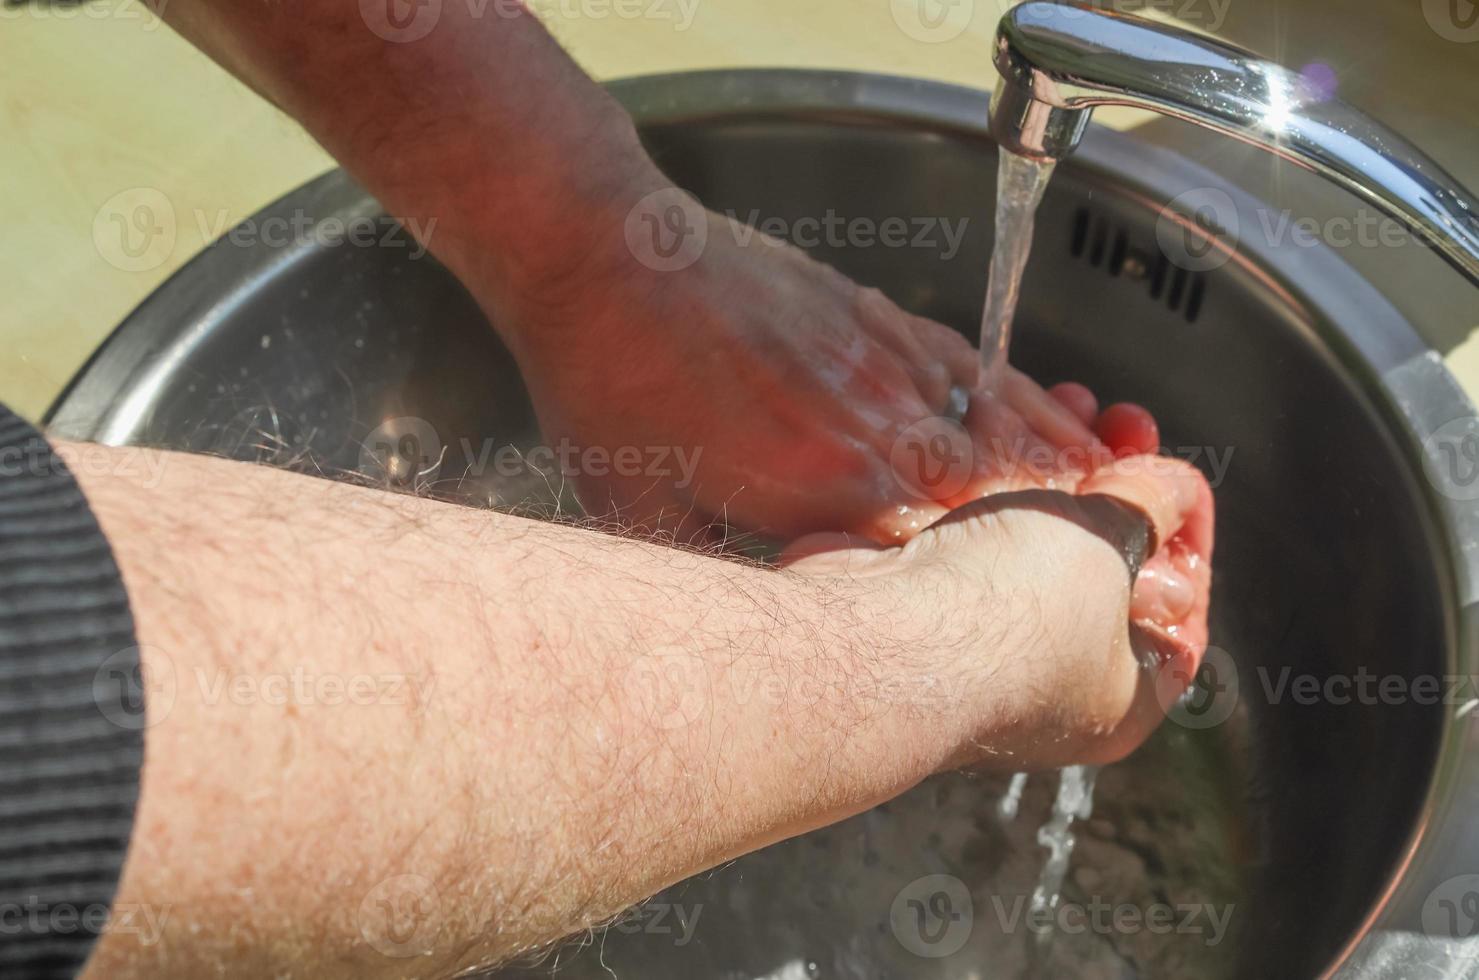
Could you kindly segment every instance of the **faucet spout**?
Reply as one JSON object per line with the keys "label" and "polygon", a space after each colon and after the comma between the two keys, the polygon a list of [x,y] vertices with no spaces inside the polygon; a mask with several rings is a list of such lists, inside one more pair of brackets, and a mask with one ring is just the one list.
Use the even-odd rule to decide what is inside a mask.
{"label": "faucet spout", "polygon": [[1078,145],[1094,106],[1112,104],[1147,109],[1185,120],[1247,142],[1330,179],[1409,228],[1475,284],[1479,286],[1479,199],[1423,152],[1386,126],[1310,84],[1300,74],[1236,47],[1187,31],[1131,16],[1053,0],[1026,0],[1003,15],[995,40],[994,61],[1002,79],[992,97],[990,129],[1002,148],[1037,159],[1063,159]]}

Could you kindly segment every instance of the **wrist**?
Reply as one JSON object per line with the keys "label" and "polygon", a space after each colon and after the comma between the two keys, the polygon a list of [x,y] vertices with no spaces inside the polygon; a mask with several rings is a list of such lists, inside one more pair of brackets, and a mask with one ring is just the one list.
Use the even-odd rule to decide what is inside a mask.
{"label": "wrist", "polygon": [[934,530],[901,550],[866,554],[860,569],[845,581],[858,596],[859,622],[869,624],[866,662],[875,675],[876,700],[891,710],[875,712],[883,723],[875,726],[891,760],[913,764],[919,777],[974,764],[1010,770],[1039,768],[1055,757],[1055,742],[1079,752],[1084,731],[1108,731],[1120,704],[1124,660],[1115,641],[1126,617],[1123,562],[1110,546],[1070,523],[1046,514],[1023,510],[1005,512],[974,526],[959,524]]}
{"label": "wrist", "polygon": [[407,133],[386,138],[387,150],[356,154],[367,172],[357,174],[396,218],[416,218],[424,238],[423,244],[460,279],[502,330],[515,329],[529,310],[567,293],[591,267],[608,265],[621,247],[625,217],[647,195],[671,186],[646,154],[626,113],[602,94],[588,110],[539,124],[538,135],[512,151],[493,127],[477,117],[450,119],[434,127],[448,136],[442,142]]}
{"label": "wrist", "polygon": [[356,6],[310,5],[310,10],[250,12],[222,0],[213,12],[230,30],[179,15],[174,24],[240,72],[248,82],[293,116],[411,232],[459,277],[504,329],[522,299],[581,264],[614,220],[617,227],[641,196],[668,184],[642,148],[631,119],[615,99],[571,62],[538,20],[519,0],[486,9],[448,4],[433,11],[434,29],[413,42],[377,31]]}
{"label": "wrist", "polygon": [[525,298],[547,288],[564,286],[591,253],[620,242],[621,222],[643,196],[670,185],[642,148],[631,119],[602,93],[601,104],[586,118],[546,126],[532,148],[512,155],[476,144],[464,147],[457,171],[426,180],[444,198],[437,203],[448,233],[431,247],[484,302],[490,292],[498,305],[517,308]]}

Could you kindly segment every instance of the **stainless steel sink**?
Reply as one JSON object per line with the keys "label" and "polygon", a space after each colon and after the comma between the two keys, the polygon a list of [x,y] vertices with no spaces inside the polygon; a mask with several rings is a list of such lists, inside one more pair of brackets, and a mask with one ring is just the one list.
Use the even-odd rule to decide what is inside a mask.
{"label": "stainless steel sink", "polygon": [[[1464,898],[1479,888],[1479,839],[1470,830],[1479,794],[1473,705],[1295,697],[1292,679],[1377,676],[1405,686],[1420,678],[1476,673],[1471,618],[1476,509],[1463,474],[1442,465],[1474,457],[1473,410],[1437,359],[1387,301],[1328,249],[1237,240],[1229,223],[1255,228],[1260,203],[1181,157],[1097,129],[1060,169],[1045,198],[1023,296],[1014,360],[1044,381],[1084,379],[1107,399],[1136,398],[1163,419],[1166,445],[1220,477],[1213,649],[1196,697],[1133,759],[1106,771],[1062,901],[1088,911],[1095,901],[1138,908],[1143,924],[1037,938],[1019,915],[1043,855],[1032,837],[1048,806],[1051,777],[1035,779],[1015,823],[997,818],[1000,779],[951,775],[845,824],[780,845],[679,886],[608,933],[502,975],[661,978],[1148,977],[1473,976],[1478,956]],[[221,241],[181,271],[120,326],[51,411],[52,428],[68,435],[213,452],[374,483],[438,462],[430,493],[534,511],[566,505],[537,470],[478,465],[487,446],[536,447],[540,437],[515,366],[466,294],[437,263],[408,249],[257,240],[247,248]],[[973,333],[990,245],[996,151],[985,135],[986,93],[876,76],[772,71],[703,73],[617,83],[660,164],[710,206],[750,218],[968,221],[961,249],[819,244],[814,253],[914,310]],[[308,184],[257,216],[378,220],[380,206],[337,171]],[[1156,906],[1203,910],[1195,925],[1156,934],[1142,920]],[[1216,192],[1218,221],[1179,220],[1165,205]],[[407,432],[421,438],[401,461],[393,448]],[[1202,248],[1214,238],[1231,247],[1224,262]],[[1214,942],[1208,911],[1227,918]]]}

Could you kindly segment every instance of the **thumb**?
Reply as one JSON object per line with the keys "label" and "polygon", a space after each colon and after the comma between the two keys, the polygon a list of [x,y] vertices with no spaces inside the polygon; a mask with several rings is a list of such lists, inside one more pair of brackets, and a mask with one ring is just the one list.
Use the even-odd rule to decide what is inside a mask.
{"label": "thumb", "polygon": [[1184,531],[1197,540],[1188,540],[1186,544],[1199,551],[1204,538],[1210,546],[1210,528],[1188,527],[1188,520],[1200,509],[1198,505],[1206,491],[1205,479],[1193,466],[1181,460],[1153,455],[1136,455],[1118,459],[1094,472],[1077,489],[1079,496],[1100,495],[1111,497],[1140,512],[1145,518],[1152,532],[1152,539],[1147,556]]}

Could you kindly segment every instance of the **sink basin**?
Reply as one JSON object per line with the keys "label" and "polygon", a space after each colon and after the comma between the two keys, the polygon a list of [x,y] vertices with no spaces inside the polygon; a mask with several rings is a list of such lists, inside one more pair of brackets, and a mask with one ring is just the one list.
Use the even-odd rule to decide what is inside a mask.
{"label": "sink basin", "polygon": [[[779,845],[678,886],[603,934],[499,975],[661,978],[1147,977],[1470,976],[1478,958],[1463,911],[1479,855],[1467,818],[1479,801],[1472,692],[1435,704],[1416,697],[1308,697],[1308,684],[1371,675],[1414,692],[1417,678],[1473,673],[1471,545],[1479,522],[1460,475],[1439,466],[1474,437],[1473,409],[1411,325],[1327,248],[1238,240],[1235,227],[1256,228],[1259,203],[1183,158],[1098,130],[1056,174],[1040,212],[1012,357],[1041,381],[1085,380],[1106,400],[1137,399],[1162,418],[1165,444],[1215,478],[1220,507],[1211,653],[1193,695],[1139,754],[1102,773],[1092,818],[1081,822],[1060,924],[1082,924],[1042,939],[1022,915],[1044,855],[1034,836],[1051,803],[1053,776],[1034,777],[1015,821],[998,817],[1001,778],[948,775],[847,823]],[[540,434],[513,361],[469,297],[439,264],[408,247],[355,247],[327,236],[293,242],[217,243],[179,272],[120,326],[50,412],[55,432],[112,443],[168,446],[269,462],[347,479],[404,484],[463,502],[541,512],[574,506],[557,481],[511,450],[488,466],[487,449],[537,447]],[[985,135],[986,93],[873,75],[743,70],[639,79],[614,85],[664,169],[711,207],[747,218],[815,219],[966,223],[957,251],[938,232],[922,246],[820,239],[810,251],[912,310],[975,334],[991,240],[996,150]],[[318,222],[382,221],[380,205],[337,171],[290,194],[257,217],[306,215]],[[1213,193],[1215,218],[1167,207]],[[1095,903],[1137,910],[1127,913],[1096,926]],[[1150,928],[1153,909],[1172,908],[1174,929]]]}

